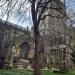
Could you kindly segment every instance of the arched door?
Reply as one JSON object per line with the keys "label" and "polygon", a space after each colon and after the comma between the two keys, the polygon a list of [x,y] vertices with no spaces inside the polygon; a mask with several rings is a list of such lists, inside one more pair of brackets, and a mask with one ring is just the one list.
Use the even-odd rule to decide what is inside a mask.
{"label": "arched door", "polygon": [[23,42],[25,43],[22,43],[20,47],[21,47],[20,54],[20,58],[23,59],[27,59],[28,54],[30,49],[29,44],[27,42]]}

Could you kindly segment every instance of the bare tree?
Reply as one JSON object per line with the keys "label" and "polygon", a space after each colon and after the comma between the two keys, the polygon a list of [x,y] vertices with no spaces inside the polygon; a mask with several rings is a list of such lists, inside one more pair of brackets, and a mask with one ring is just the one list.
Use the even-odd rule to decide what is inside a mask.
{"label": "bare tree", "polygon": [[[9,22],[9,17],[10,19],[12,15],[16,14],[19,20],[17,21],[20,21],[24,23],[25,21],[30,20],[31,17],[32,19],[32,20],[34,31],[34,39],[35,49],[34,64],[34,75],[40,75],[40,71],[39,60],[39,49],[40,45],[39,47],[40,36],[39,27],[41,20],[43,20],[48,16],[60,18],[64,18],[63,17],[62,15],[61,17],[53,15],[49,13],[46,13],[44,12],[50,10],[48,9],[53,9],[57,11],[60,11],[60,14],[61,13],[65,15],[63,16],[67,16],[65,14],[61,12],[61,10],[56,8],[50,8],[49,5],[52,0],[22,0],[24,1],[20,0],[14,0],[16,1],[12,0],[6,0],[4,3],[4,0],[0,0],[2,1],[0,8],[1,6],[1,12],[2,10],[1,14],[2,12],[1,16],[3,19],[3,16],[7,14],[7,18],[6,18]],[[26,17],[25,17],[27,14],[28,13],[29,13],[26,19]],[[59,0],[54,0],[57,1],[59,2]],[[28,3],[27,4],[27,5],[24,4]],[[24,18],[21,17],[23,17],[24,15]]]}
{"label": "bare tree", "polygon": [[[39,47],[39,41],[40,37],[39,32],[39,27],[40,21],[46,8],[47,8],[47,6],[50,2],[52,0],[45,0],[47,1],[43,0],[26,0],[19,5],[21,6],[18,6],[18,8],[17,13],[20,9],[21,11],[22,5],[24,5],[26,1],[30,2],[31,8],[30,6],[31,10],[32,15],[31,13],[33,23],[34,31],[34,36],[35,50],[34,63],[34,68],[35,72],[34,70],[34,75],[40,75],[40,71],[39,60],[38,61],[39,57],[38,59],[39,53],[38,51]],[[15,4],[13,6],[12,1],[13,0],[8,1],[10,0],[7,0],[3,5],[2,3],[2,8],[7,2],[7,5],[5,6],[7,6],[5,10],[6,11],[2,13],[4,13],[3,16],[7,13],[7,20],[8,20],[10,16],[10,12],[14,9],[15,9],[16,6],[19,0],[16,0]],[[30,7],[24,7],[26,8],[24,12],[25,14],[29,8]],[[22,15],[23,16],[21,12],[19,12],[21,18]],[[12,5],[12,6],[11,7],[11,5]]]}

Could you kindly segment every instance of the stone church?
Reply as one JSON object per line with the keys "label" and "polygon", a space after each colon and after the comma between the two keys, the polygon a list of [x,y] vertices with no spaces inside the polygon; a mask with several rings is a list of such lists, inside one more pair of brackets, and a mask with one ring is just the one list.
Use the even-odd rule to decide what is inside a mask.
{"label": "stone church", "polygon": [[45,63],[46,61],[46,66],[48,66],[50,68],[54,67],[55,68],[66,68],[66,66],[69,70],[71,68],[72,64],[70,53],[69,55],[67,52],[71,53],[72,52],[68,45],[69,43],[70,37],[68,35],[68,31],[69,33],[68,29],[66,21],[67,21],[66,14],[66,12],[65,3],[60,0],[51,0],[51,2],[48,6],[48,8],[51,8],[43,13],[45,14],[43,15],[47,15],[48,14],[52,16],[48,16],[43,20],[41,20],[41,22],[39,26],[40,35],[42,36],[44,50],[44,54],[41,60],[42,60],[41,64],[43,62],[43,58],[47,59],[46,60]]}
{"label": "stone church", "polygon": [[[42,68],[46,67],[50,68],[54,67],[52,68],[60,68],[64,67],[62,68],[68,67],[69,69],[72,65],[71,56],[65,52],[71,52],[71,51],[67,44],[69,43],[69,36],[67,35],[68,29],[67,31],[66,18],[63,16],[66,14],[65,5],[59,0],[51,0],[51,3],[48,5],[51,9],[49,11],[45,11],[45,14],[50,13],[48,14],[53,15],[46,18],[47,19],[42,20],[39,26],[39,29],[41,37],[41,41],[39,43],[41,46],[41,51],[39,53],[40,63],[40,67]],[[22,66],[26,68],[26,66],[31,65],[33,66],[34,60],[34,40],[32,34],[34,35],[32,31],[33,31],[33,28],[30,32],[27,27],[26,29],[17,25],[11,23],[6,21],[0,20],[0,67],[7,66],[7,65],[17,67],[22,67]]]}
{"label": "stone church", "polygon": [[[26,61],[30,62],[28,61],[32,59],[34,54],[32,53],[34,53],[33,48],[34,50],[33,46],[32,42],[33,44],[33,38],[31,36],[31,32],[27,29],[29,28],[26,29],[22,27],[11,23],[6,21],[0,20],[0,67],[3,67],[4,65],[8,65],[12,66],[14,64],[20,64],[20,59],[24,61]],[[24,59],[26,60],[23,60]]]}

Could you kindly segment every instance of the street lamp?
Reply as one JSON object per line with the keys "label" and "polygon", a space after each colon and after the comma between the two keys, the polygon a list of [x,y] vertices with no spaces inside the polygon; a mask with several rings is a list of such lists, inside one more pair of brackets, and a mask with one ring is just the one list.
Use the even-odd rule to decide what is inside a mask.
{"label": "street lamp", "polygon": [[15,48],[15,44],[13,44],[12,47],[12,51],[11,55],[10,66],[13,67],[13,63],[14,53],[16,52]]}
{"label": "street lamp", "polygon": [[15,45],[13,45],[12,48],[12,54],[14,54],[16,52]]}

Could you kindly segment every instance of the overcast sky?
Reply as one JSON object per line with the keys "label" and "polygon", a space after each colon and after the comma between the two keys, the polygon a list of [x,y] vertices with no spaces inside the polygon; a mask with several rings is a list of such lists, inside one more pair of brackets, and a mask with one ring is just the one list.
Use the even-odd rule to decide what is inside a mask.
{"label": "overcast sky", "polygon": [[[32,27],[32,23],[31,23],[31,17],[28,16],[31,14],[29,13],[30,9],[27,10],[27,12],[25,13],[26,8],[25,7],[30,7],[30,4],[26,3],[23,5],[23,8],[17,12],[19,12],[14,14],[14,10],[17,10],[18,9],[21,2],[24,2],[24,0],[18,0],[18,3],[16,4],[15,8],[11,11],[12,12],[12,15],[11,16],[9,16],[9,22],[11,22],[20,25],[20,26],[27,27],[28,26],[30,28]],[[66,0],[66,5],[70,6],[68,8],[71,9],[72,11],[75,12],[75,0]],[[7,19],[7,15],[4,15],[3,17],[1,17],[2,16],[2,12],[4,12],[4,10],[6,10],[7,3],[5,4],[5,6],[2,7],[0,7],[0,18],[1,18],[5,20]],[[14,0],[12,0],[13,1],[12,4],[9,5],[10,8],[9,9],[13,8],[11,6],[14,6],[14,5],[17,2],[17,0],[14,1]],[[4,1],[6,1],[6,0],[0,0],[0,6],[4,3]],[[62,2],[63,0],[61,0]],[[4,9],[4,10],[1,9]],[[24,9],[23,8],[24,8]],[[30,18],[30,19],[29,19]]]}

